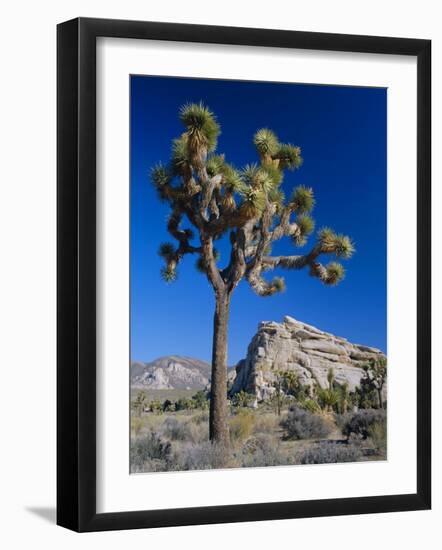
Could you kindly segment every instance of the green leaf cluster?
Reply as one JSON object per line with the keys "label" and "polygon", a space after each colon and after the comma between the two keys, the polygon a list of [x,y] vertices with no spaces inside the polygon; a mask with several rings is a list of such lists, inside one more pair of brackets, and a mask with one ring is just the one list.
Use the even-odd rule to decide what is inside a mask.
{"label": "green leaf cluster", "polygon": [[198,143],[206,147],[209,152],[216,150],[217,140],[220,133],[220,127],[213,112],[201,102],[199,103],[189,103],[183,106],[180,111],[180,118],[187,130],[188,135],[194,139]]}

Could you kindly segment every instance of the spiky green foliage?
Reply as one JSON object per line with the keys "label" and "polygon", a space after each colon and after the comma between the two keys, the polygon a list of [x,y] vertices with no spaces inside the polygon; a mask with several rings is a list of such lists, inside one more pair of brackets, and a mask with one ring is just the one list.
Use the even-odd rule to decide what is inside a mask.
{"label": "spiky green foliage", "polygon": [[262,128],[256,132],[254,136],[253,141],[258,151],[262,155],[273,155],[277,153],[279,148],[279,142],[277,137],[274,132],[266,128]]}
{"label": "spiky green foliage", "polygon": [[267,193],[274,187],[274,183],[271,177],[268,172],[260,167],[256,164],[247,164],[241,173],[241,177],[244,184],[245,185],[252,188],[256,190],[261,190]]}
{"label": "spiky green foliage", "polygon": [[298,216],[296,220],[296,224],[297,224],[302,237],[305,237],[309,235],[313,232],[315,225],[315,223],[312,217],[307,214],[303,214]]}
{"label": "spiky green foliage", "polygon": [[220,128],[214,115],[207,106],[206,106],[201,102],[197,104],[193,103],[184,105],[180,111],[180,119],[187,129],[188,134],[198,143],[206,147],[209,152],[215,150],[217,143],[217,139],[220,133]]}
{"label": "spiky green foliage", "polygon": [[327,227],[322,227],[318,232],[318,240],[324,248],[329,248],[333,246],[333,244],[334,238],[336,234],[335,233],[331,228]]}
{"label": "spiky green foliage", "polygon": [[293,193],[290,199],[290,203],[292,210],[298,213],[302,214],[311,212],[314,207],[315,203],[314,195],[312,188],[307,187],[301,185],[296,188]]}
{"label": "spiky green foliage", "polygon": [[171,283],[175,281],[177,278],[177,273],[176,269],[170,267],[170,266],[167,265],[161,269],[161,276],[163,280],[167,283]]}
{"label": "spiky green foliage", "polygon": [[335,252],[336,256],[341,258],[348,259],[352,256],[355,251],[355,247],[352,241],[349,237],[345,235],[340,234],[336,236],[335,243]]}
{"label": "spiky green foliage", "polygon": [[284,192],[281,189],[275,188],[270,191],[268,195],[268,199],[270,202],[275,204],[277,208],[277,212],[279,212],[282,208],[284,206],[285,196]]}
{"label": "spiky green foliage", "polygon": [[175,252],[175,248],[174,245],[168,242],[165,242],[160,245],[158,253],[160,256],[166,259],[170,258]]}
{"label": "spiky green foliage", "polygon": [[171,179],[171,175],[169,169],[160,163],[152,168],[151,173],[151,179],[154,185],[159,188],[169,183]]}
{"label": "spiky green foliage", "polygon": [[298,229],[291,237],[293,242],[297,246],[304,246],[307,241],[307,237],[313,232],[315,223],[312,217],[307,214],[302,214],[297,217],[296,222]]}
{"label": "spiky green foliage", "polygon": [[356,250],[352,241],[347,235],[337,234],[331,229],[326,227],[321,229],[318,233],[318,240],[321,246],[322,252],[333,253],[339,258],[349,259]]}
{"label": "spiky green foliage", "polygon": [[272,281],[272,285],[278,293],[284,292],[286,289],[285,279],[282,277],[275,277]]}
{"label": "spiky green foliage", "polygon": [[286,168],[290,170],[294,170],[298,168],[302,165],[302,160],[301,151],[300,147],[295,146],[291,144],[281,144],[274,158],[278,158],[280,162],[279,164],[281,168]]}
{"label": "spiky green foliage", "polygon": [[219,174],[223,172],[224,162],[224,155],[211,155],[208,159],[206,164],[206,168],[208,175],[212,177],[213,176],[217,174]]}
{"label": "spiky green foliage", "polygon": [[183,168],[187,166],[189,161],[188,159],[187,144],[187,135],[183,133],[180,137],[173,140],[172,147],[171,164],[173,169],[176,174],[180,174],[182,172]]}
{"label": "spiky green foliage", "polygon": [[244,186],[239,192],[243,199],[240,209],[245,218],[252,218],[261,214],[265,207],[266,203],[266,197],[264,192],[260,189],[256,189],[248,186]]}
{"label": "spiky green foliage", "polygon": [[242,181],[240,172],[231,165],[225,163],[222,170],[223,176],[223,184],[225,188],[233,192],[238,192],[241,188],[243,184]]}
{"label": "spiky green foliage", "polygon": [[345,276],[345,272],[344,267],[340,263],[336,262],[330,262],[326,267],[327,276],[323,282],[328,285],[333,286],[337,285]]}
{"label": "spiky green foliage", "polygon": [[277,167],[273,164],[265,164],[262,166],[262,170],[263,170],[268,174],[274,185],[275,186],[273,187],[278,186],[282,183],[283,179],[283,172]]}
{"label": "spiky green foliage", "polygon": [[330,388],[319,388],[317,391],[317,395],[319,404],[323,410],[330,411],[335,407],[339,400],[339,393],[335,389],[328,387]]}

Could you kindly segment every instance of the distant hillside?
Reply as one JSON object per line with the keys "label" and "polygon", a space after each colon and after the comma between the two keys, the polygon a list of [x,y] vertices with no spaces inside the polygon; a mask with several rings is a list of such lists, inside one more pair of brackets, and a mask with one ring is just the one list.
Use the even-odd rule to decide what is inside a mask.
{"label": "distant hillside", "polygon": [[157,359],[149,363],[137,362],[132,362],[130,374],[131,378],[131,387],[141,389],[163,390],[168,389],[204,389],[210,383],[210,374],[211,366],[206,362],[193,358],[178,356],[165,356]]}

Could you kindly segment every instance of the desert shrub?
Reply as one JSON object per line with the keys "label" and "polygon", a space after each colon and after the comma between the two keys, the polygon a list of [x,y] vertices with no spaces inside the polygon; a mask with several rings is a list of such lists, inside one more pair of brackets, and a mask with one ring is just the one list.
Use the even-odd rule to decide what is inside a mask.
{"label": "desert shrub", "polygon": [[345,413],[341,414],[336,414],[334,415],[335,423],[342,433],[346,425],[352,417],[354,413]]}
{"label": "desert shrub", "polygon": [[254,425],[254,417],[253,413],[246,411],[242,411],[230,419],[229,423],[230,433],[230,438],[233,443],[241,442],[248,438],[252,433]]}
{"label": "desert shrub", "polygon": [[281,415],[282,409],[288,405],[290,401],[294,399],[292,395],[287,395],[278,387],[271,395],[268,400],[268,403],[271,407],[274,412],[279,416]]}
{"label": "desert shrub", "polygon": [[254,395],[241,390],[241,391],[233,395],[231,399],[231,404],[235,407],[247,407],[251,406],[254,401],[255,397]]}
{"label": "desert shrub", "polygon": [[203,390],[199,390],[196,394],[192,396],[193,406],[193,408],[203,409],[204,410],[208,408],[209,407],[209,403],[208,396],[207,392]]}
{"label": "desert shrub", "polygon": [[330,433],[331,428],[324,418],[318,415],[309,412],[298,407],[291,407],[286,418],[281,422],[281,426],[285,429],[287,439],[301,439],[324,438]]}
{"label": "desert shrub", "polygon": [[327,388],[318,388],[317,395],[318,403],[322,410],[327,411],[332,411],[338,407],[339,401],[339,394],[337,390],[332,387]]}
{"label": "desert shrub", "polygon": [[369,438],[378,453],[383,454],[386,452],[387,444],[387,426],[385,418],[383,421],[376,421],[369,426],[368,430]]}
{"label": "desert shrub", "polygon": [[161,432],[163,436],[171,440],[196,443],[208,439],[208,426],[195,424],[190,421],[184,422],[172,417],[168,417],[161,426]]}
{"label": "desert shrub", "polygon": [[173,417],[166,418],[161,427],[161,431],[164,436],[172,440],[177,440],[182,441],[191,440],[189,426],[184,422],[179,421]]}
{"label": "desert shrub", "polygon": [[161,402],[157,400],[154,400],[150,402],[149,409],[152,412],[157,414],[161,414],[163,410],[162,404]]}
{"label": "desert shrub", "polygon": [[349,444],[330,441],[324,441],[304,450],[298,455],[297,460],[300,464],[320,464],[346,462],[356,462],[362,458],[362,453],[358,446]]}
{"label": "desert shrub", "polygon": [[137,394],[136,398],[131,402],[131,406],[134,411],[140,416],[144,411],[147,404],[147,396],[145,392],[141,391],[140,390]]}
{"label": "desert shrub", "polygon": [[182,397],[176,401],[175,405],[175,409],[176,411],[185,410],[190,410],[194,408],[195,405],[194,400]]}
{"label": "desert shrub", "polygon": [[231,459],[230,451],[224,447],[207,441],[199,444],[192,444],[185,446],[180,450],[180,454],[176,458],[177,469],[188,470],[199,470],[223,468],[229,466]]}
{"label": "desert shrub", "polygon": [[321,412],[321,408],[318,403],[314,399],[308,398],[298,401],[298,406],[303,409],[311,413],[316,414]]}
{"label": "desert shrub", "polygon": [[143,426],[143,421],[140,417],[132,416],[131,419],[131,431],[135,434],[133,435],[138,436]]}
{"label": "desert shrub", "polygon": [[168,469],[171,456],[171,444],[163,440],[156,432],[151,432],[144,437],[135,439],[131,441],[130,452],[130,463],[132,472],[159,471]]}
{"label": "desert shrub", "polygon": [[379,423],[386,422],[386,415],[384,410],[380,409],[364,409],[366,410],[361,410],[351,415],[346,422],[342,430],[343,434],[348,438],[355,436],[365,440],[369,437],[370,433],[369,431],[371,426],[375,423]]}
{"label": "desert shrub", "polygon": [[191,417],[191,422],[192,422],[198,425],[199,424],[204,424],[209,422],[209,412],[207,411],[203,411],[197,414],[196,414]]}
{"label": "desert shrub", "polygon": [[275,415],[271,413],[267,414],[263,413],[264,414],[257,414],[255,418],[253,429],[253,434],[258,434],[262,433],[267,434],[272,433],[276,433],[279,427],[279,418]]}
{"label": "desert shrub", "polygon": [[371,380],[365,375],[360,382],[360,386],[356,387],[355,392],[355,398],[356,404],[359,408],[366,409],[376,408],[378,405],[378,394]]}
{"label": "desert shrub", "polygon": [[289,456],[284,451],[279,440],[275,437],[269,434],[262,434],[252,437],[246,442],[241,451],[241,466],[246,467],[260,467],[286,465],[290,463]]}
{"label": "desert shrub", "polygon": [[175,405],[171,400],[167,399],[163,402],[162,407],[163,412],[171,412],[175,411]]}

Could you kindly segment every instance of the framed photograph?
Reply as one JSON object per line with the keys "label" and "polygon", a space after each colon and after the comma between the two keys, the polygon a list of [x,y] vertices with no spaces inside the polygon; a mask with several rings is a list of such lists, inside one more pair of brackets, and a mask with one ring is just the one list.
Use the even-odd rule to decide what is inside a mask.
{"label": "framed photograph", "polygon": [[430,509],[431,504],[430,385],[430,139],[431,133],[430,40],[79,18],[58,25],[58,424],[57,523],[77,532]]}

